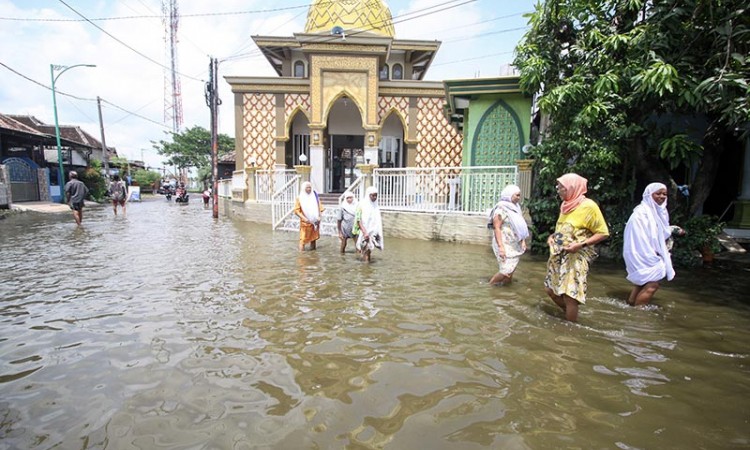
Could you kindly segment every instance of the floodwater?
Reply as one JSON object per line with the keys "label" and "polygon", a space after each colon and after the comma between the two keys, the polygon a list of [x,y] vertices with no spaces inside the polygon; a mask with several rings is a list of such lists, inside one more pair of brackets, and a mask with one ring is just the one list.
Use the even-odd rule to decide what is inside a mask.
{"label": "floodwater", "polygon": [[70,215],[12,215],[0,223],[0,448],[122,449],[497,449],[605,448],[634,449],[691,448],[750,448],[750,277],[745,269],[678,271],[678,278],[657,293],[656,308],[639,311],[623,305],[629,288],[621,266],[597,260],[590,278],[589,302],[581,308],[580,324],[568,324],[543,294],[544,259],[524,256],[511,287],[490,287],[484,282],[496,269],[490,247],[391,239],[370,265],[356,261],[353,254],[339,255],[336,239],[324,236],[315,252],[296,252],[296,234],[270,231],[269,226],[213,218],[197,201],[183,207],[160,199],[130,205],[127,218],[113,217],[110,208],[87,208],[82,229],[76,228]]}

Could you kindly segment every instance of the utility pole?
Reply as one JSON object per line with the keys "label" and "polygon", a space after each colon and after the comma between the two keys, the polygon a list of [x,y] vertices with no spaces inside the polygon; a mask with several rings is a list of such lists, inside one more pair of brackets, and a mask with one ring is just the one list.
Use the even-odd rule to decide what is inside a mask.
{"label": "utility pole", "polygon": [[218,106],[222,103],[218,97],[218,62],[216,58],[211,57],[209,67],[209,81],[206,85],[206,102],[210,109],[211,123],[211,151],[212,173],[212,189],[213,211],[213,218],[217,219],[219,215],[218,196]]}
{"label": "utility pole", "polygon": [[99,117],[102,149],[103,157],[102,155],[105,174],[105,180],[108,184],[110,173],[109,168],[109,164],[108,151],[105,140],[104,126],[103,124],[101,104],[101,99],[98,95],[97,97],[98,113]]}

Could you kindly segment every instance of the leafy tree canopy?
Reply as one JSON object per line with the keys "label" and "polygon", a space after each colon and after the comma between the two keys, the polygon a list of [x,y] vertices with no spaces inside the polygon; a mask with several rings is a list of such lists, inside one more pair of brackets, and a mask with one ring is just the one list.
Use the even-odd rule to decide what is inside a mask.
{"label": "leafy tree canopy", "polygon": [[[170,133],[172,137],[172,142],[161,140],[158,142],[153,142],[153,147],[159,154],[168,158],[165,164],[176,166],[180,168],[192,168],[203,169],[211,166],[211,136],[209,131],[199,126],[195,126],[179,133]],[[234,139],[224,134],[219,134],[218,139],[218,153],[219,157],[233,150],[234,150]]]}
{"label": "leafy tree canopy", "polygon": [[542,130],[542,143],[535,148],[537,179],[535,197],[542,199],[530,204],[538,225],[546,232],[552,227],[557,214],[553,188],[555,178],[566,172],[576,172],[588,178],[591,196],[601,203],[606,217],[613,222],[624,222],[632,208],[634,187],[653,181],[665,182],[674,194],[678,173],[691,188],[690,203],[682,205],[690,215],[700,212],[714,182],[720,156],[727,139],[740,139],[747,131],[750,115],[748,80],[750,76],[750,14],[747,2],[738,0],[558,0],[539,3],[530,17],[530,29],[517,49],[515,64],[521,71],[521,84],[528,93],[537,95],[537,105],[549,120],[549,126]]}

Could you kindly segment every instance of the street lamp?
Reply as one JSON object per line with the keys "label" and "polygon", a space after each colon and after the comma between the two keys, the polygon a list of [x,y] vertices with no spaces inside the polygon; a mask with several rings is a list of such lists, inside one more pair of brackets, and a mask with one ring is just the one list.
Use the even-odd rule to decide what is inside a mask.
{"label": "street lamp", "polygon": [[[60,188],[60,203],[65,203],[65,198],[63,190],[64,182],[64,175],[62,157],[61,142],[56,103],[56,97],[55,84],[57,79],[65,72],[70,69],[77,67],[96,67],[95,65],[89,64],[79,64],[70,66],[66,66],[50,64],[51,81],[51,85],[53,101],[53,109],[54,115],[57,150],[58,162],[58,176]],[[60,70],[56,77],[55,75],[55,71]]]}

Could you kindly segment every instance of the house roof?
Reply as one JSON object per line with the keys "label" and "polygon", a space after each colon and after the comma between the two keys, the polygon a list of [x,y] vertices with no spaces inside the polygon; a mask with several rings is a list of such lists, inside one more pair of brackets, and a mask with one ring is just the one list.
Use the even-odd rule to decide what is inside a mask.
{"label": "house roof", "polygon": [[219,157],[218,162],[221,163],[235,163],[236,159],[236,153],[235,151],[231,151]]}
{"label": "house roof", "polygon": [[[98,140],[86,132],[78,126],[68,125],[59,125],[60,134],[61,140],[64,140],[73,145],[99,149],[103,146]],[[12,119],[44,135],[55,136],[56,134],[54,125],[45,124],[35,117],[28,115],[7,115]]]}

